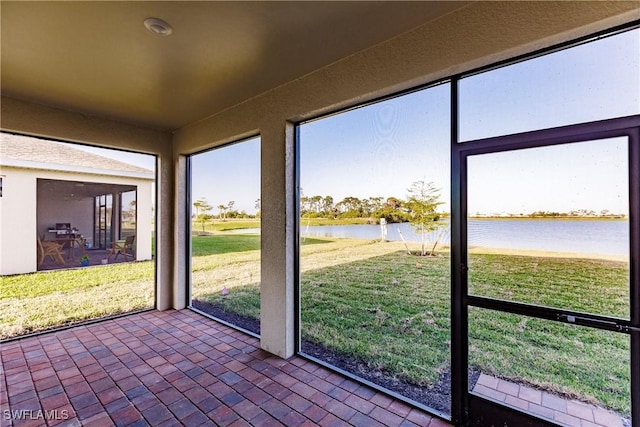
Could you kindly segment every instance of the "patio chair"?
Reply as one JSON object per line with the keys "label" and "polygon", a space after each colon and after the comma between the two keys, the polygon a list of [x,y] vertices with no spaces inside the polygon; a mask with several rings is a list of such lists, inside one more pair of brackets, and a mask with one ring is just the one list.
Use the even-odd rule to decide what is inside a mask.
{"label": "patio chair", "polygon": [[112,246],[108,251],[108,256],[109,260],[113,255],[115,261],[117,258],[121,253],[125,259],[130,256],[133,261],[135,257],[133,253],[133,244],[135,239],[135,235],[125,237],[127,238],[123,240],[113,241]]}
{"label": "patio chair", "polygon": [[38,253],[38,269],[42,265],[44,261],[47,256],[49,257],[59,264],[66,265],[66,263],[62,254],[62,247],[59,243],[48,241],[42,241],[38,235],[37,239]]}

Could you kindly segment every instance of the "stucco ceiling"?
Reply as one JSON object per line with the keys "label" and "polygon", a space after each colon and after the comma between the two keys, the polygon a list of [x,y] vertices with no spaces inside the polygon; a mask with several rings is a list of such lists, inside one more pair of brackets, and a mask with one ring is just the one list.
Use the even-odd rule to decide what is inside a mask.
{"label": "stucco ceiling", "polygon": [[115,194],[121,192],[134,191],[138,188],[134,185],[98,183],[82,181],[71,181],[47,179],[38,179],[37,189],[43,197],[48,197],[66,201],[75,200],[81,200],[105,194]]}
{"label": "stucco ceiling", "polygon": [[[47,2],[1,1],[1,89],[3,95],[32,102],[155,128],[173,130],[206,117],[315,70],[464,6],[468,2],[376,2],[362,1],[340,2],[180,2],[176,1],[154,2]],[[161,37],[147,31],[142,22],[149,17],[161,18],[173,26],[173,35]]]}

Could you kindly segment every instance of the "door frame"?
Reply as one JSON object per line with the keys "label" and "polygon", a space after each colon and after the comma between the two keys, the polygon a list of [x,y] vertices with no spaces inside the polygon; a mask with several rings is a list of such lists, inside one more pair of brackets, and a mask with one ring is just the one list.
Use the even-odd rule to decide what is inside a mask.
{"label": "door frame", "polygon": [[[572,323],[630,335],[631,367],[631,378],[640,378],[640,115],[560,127],[511,135],[481,139],[462,143],[458,142],[457,79],[452,83],[452,133],[451,150],[452,204],[451,240],[452,244],[451,266],[452,282],[451,306],[452,326],[452,422],[463,425],[554,425],[532,415],[493,402],[470,393],[468,377],[469,346],[468,331],[468,316],[469,306],[501,311],[564,323]],[[468,295],[467,233],[467,157],[474,155],[495,153],[530,148],[543,147],[623,136],[628,138],[629,174],[630,290],[630,316],[628,321],[599,315],[587,315],[569,310],[558,309]],[[640,381],[631,381],[632,426],[640,427]],[[579,321],[572,321],[572,316],[578,317]]]}
{"label": "door frame", "polygon": [[[114,211],[113,207],[114,203],[113,193],[106,193],[94,196],[94,218],[93,241],[93,248],[100,249],[107,249],[111,243],[114,230],[113,223]],[[108,222],[107,220],[108,202],[109,198],[111,205],[111,215]],[[104,227],[101,226],[101,220],[104,219]],[[102,200],[104,197],[104,203]]]}

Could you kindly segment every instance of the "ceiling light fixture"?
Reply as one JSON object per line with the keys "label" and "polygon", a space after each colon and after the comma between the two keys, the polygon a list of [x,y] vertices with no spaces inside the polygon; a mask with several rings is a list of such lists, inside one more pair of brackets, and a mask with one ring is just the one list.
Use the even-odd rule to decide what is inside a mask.
{"label": "ceiling light fixture", "polygon": [[173,30],[171,26],[166,22],[160,19],[156,18],[146,18],[144,22],[145,27],[151,32],[157,35],[162,36],[167,36],[171,34]]}

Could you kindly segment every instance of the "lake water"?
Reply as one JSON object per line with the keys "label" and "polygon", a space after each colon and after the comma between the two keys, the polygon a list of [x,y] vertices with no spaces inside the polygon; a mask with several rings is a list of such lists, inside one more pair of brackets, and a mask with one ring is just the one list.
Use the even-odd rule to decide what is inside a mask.
{"label": "lake water", "polygon": [[[629,255],[629,221],[585,220],[564,220],[522,219],[508,220],[473,219],[468,221],[468,246],[499,248],[541,250],[547,251],[589,253],[612,255]],[[381,225],[345,225],[307,226],[300,224],[300,236],[369,239],[381,239]],[[401,234],[407,242],[420,242],[420,237],[408,223],[387,224],[386,240],[401,241]],[[448,227],[439,242],[448,244],[451,238]],[[433,232],[429,240],[434,241],[436,236]]]}

